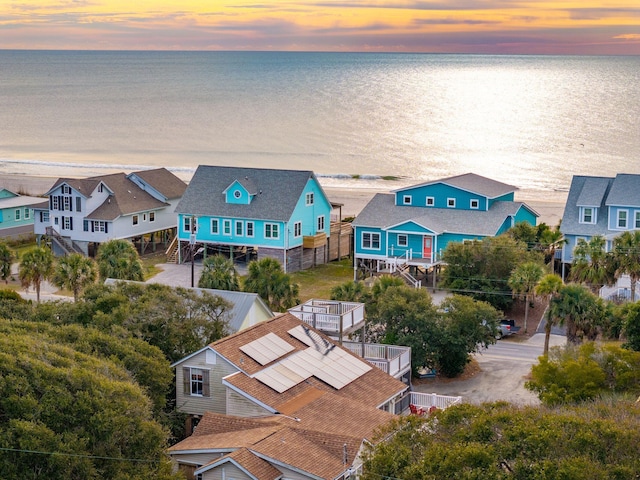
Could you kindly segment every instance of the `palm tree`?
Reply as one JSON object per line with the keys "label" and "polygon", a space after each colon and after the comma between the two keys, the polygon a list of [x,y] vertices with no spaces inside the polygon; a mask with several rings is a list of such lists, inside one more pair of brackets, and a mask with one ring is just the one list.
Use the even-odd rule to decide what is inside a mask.
{"label": "palm tree", "polygon": [[11,275],[11,269],[12,263],[15,259],[15,254],[8,245],[4,242],[0,242],[0,276],[7,284],[9,278]]}
{"label": "palm tree", "polygon": [[108,278],[123,280],[144,281],[143,267],[142,263],[136,250],[132,243],[126,240],[115,239],[106,242],[100,245],[96,259],[98,264],[100,278],[104,280]]}
{"label": "palm tree", "polygon": [[274,312],[285,310],[294,306],[299,302],[298,296],[299,292],[299,288],[297,284],[293,284],[289,275],[285,274],[279,262],[275,259],[267,257],[260,260],[249,262],[248,273],[244,283],[244,291],[256,293],[261,297]]}
{"label": "palm tree", "polygon": [[595,339],[598,332],[598,328],[604,319],[605,310],[603,303],[600,298],[593,294],[589,289],[582,285],[574,284],[570,284],[561,288],[557,294],[552,298],[550,307],[553,311],[549,314],[559,319],[559,325],[566,324],[567,336],[568,343],[579,343],[584,336],[591,340]]}
{"label": "palm tree", "polygon": [[77,302],[81,291],[87,286],[95,282],[97,278],[97,266],[95,261],[78,253],[73,253],[65,257],[60,258],[53,271],[52,281],[56,286],[73,291],[74,302]]}
{"label": "palm tree", "polygon": [[205,259],[203,263],[203,270],[197,286],[203,288],[236,291],[240,290],[238,278],[233,261],[221,255],[215,255]]}
{"label": "palm tree", "polygon": [[528,312],[530,297],[531,295],[535,295],[535,288],[542,277],[544,273],[543,267],[539,264],[535,262],[526,262],[514,268],[508,280],[508,284],[515,295],[523,295],[525,300],[525,308],[524,331],[526,334],[527,330]]}
{"label": "palm tree", "polygon": [[51,277],[53,270],[54,257],[52,253],[49,249],[42,247],[37,247],[23,254],[19,268],[19,277],[23,287],[28,288],[32,285],[35,287],[37,303],[40,303],[40,291],[42,282]]}
{"label": "palm tree", "polygon": [[583,239],[579,239],[573,253],[574,257],[571,269],[571,279],[577,282],[586,284],[595,293],[605,284],[611,283],[612,277],[610,267],[609,257],[605,251],[606,239],[600,235],[596,235],[587,240]]}
{"label": "palm tree", "polygon": [[555,273],[555,257],[556,251],[562,247],[567,241],[557,225],[553,230],[548,228],[542,230],[539,240],[539,244],[545,255],[545,258],[550,258],[549,262],[552,268],[552,273]]}
{"label": "palm tree", "polygon": [[617,267],[616,275],[628,274],[630,278],[631,296],[631,302],[635,302],[635,294],[637,282],[640,277],[640,231],[625,231],[613,240],[613,251],[614,261]]}
{"label": "palm tree", "polygon": [[350,281],[336,286],[331,289],[331,299],[334,300],[349,302],[362,302],[367,292],[367,290],[363,282]]}
{"label": "palm tree", "polygon": [[561,277],[555,274],[547,274],[541,279],[536,287],[536,294],[548,297],[549,303],[546,313],[545,332],[545,337],[543,355],[547,355],[549,347],[549,343],[552,327],[555,323],[556,319],[552,314],[551,301],[560,291],[564,285]]}

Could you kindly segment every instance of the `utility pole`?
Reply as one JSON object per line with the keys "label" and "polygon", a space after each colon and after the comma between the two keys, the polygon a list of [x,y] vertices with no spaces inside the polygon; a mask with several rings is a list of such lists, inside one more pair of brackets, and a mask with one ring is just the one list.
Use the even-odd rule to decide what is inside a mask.
{"label": "utility pole", "polygon": [[191,230],[190,238],[189,243],[190,241],[191,265],[191,287],[194,288],[194,281],[195,259],[195,248],[196,230],[195,225],[196,217],[192,215],[190,224]]}

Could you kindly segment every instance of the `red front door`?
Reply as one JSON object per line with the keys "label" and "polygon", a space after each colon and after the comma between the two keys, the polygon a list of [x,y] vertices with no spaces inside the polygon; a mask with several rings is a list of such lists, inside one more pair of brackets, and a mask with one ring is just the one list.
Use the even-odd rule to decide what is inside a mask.
{"label": "red front door", "polygon": [[433,237],[431,236],[424,236],[423,239],[423,258],[431,260],[432,256],[432,243]]}

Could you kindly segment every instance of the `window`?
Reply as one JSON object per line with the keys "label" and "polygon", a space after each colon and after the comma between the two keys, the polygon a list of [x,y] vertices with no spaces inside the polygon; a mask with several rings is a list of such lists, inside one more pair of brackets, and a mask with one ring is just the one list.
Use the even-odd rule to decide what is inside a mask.
{"label": "window", "polygon": [[59,221],[58,217],[54,217],[54,225],[59,225]]}
{"label": "window", "polygon": [[217,235],[218,233],[219,235],[219,220],[217,219],[211,219],[211,234]]}
{"label": "window", "polygon": [[246,222],[246,236],[249,237],[253,237],[254,235],[254,222],[250,221]]}
{"label": "window", "polygon": [[583,223],[592,224],[596,223],[595,214],[595,209],[591,207],[584,207],[580,210],[582,211],[582,215],[579,223]]}
{"label": "window", "polygon": [[83,221],[83,230],[84,232],[88,232],[89,230],[89,221],[85,219]]}
{"label": "window", "polygon": [[71,194],[71,190],[70,186],[66,185],[63,185],[62,188],[62,193],[63,195],[67,195]]}
{"label": "window", "polygon": [[76,211],[79,212],[81,211],[81,197],[76,197]]}
{"label": "window", "polygon": [[98,187],[98,192],[102,193],[104,190],[104,185],[102,184],[101,183]]}
{"label": "window", "polygon": [[132,224],[135,225],[133,226],[138,225],[139,221],[139,216],[137,215],[133,215],[132,218]]}
{"label": "window", "polygon": [[295,222],[294,225],[294,237],[300,237],[301,235],[301,231],[302,223],[300,222]]}
{"label": "window", "polygon": [[380,234],[378,233],[363,232],[362,241],[362,247],[366,249],[380,249]]}
{"label": "window", "polygon": [[640,229],[640,211],[636,211],[635,214],[635,227],[636,229]]}
{"label": "window", "polygon": [[31,218],[30,211],[30,209],[29,208],[25,208],[24,213],[24,219],[27,220]]}
{"label": "window", "polygon": [[15,209],[15,220],[18,221],[21,219],[21,210],[17,209],[16,211]]}
{"label": "window", "polygon": [[71,230],[72,228],[72,218],[70,217],[62,217],[63,220],[62,229],[67,230]]}
{"label": "window", "polygon": [[409,246],[408,245],[408,236],[405,234],[399,234],[397,238],[397,240],[398,246],[405,247]]}
{"label": "window", "polygon": [[[186,232],[197,232],[197,221],[191,216],[184,216],[183,219],[183,230]],[[192,223],[192,217],[193,219],[193,226]]]}
{"label": "window", "polygon": [[58,196],[55,196],[51,197],[51,210],[59,210],[59,198]]}
{"label": "window", "polygon": [[63,209],[66,211],[71,211],[71,202],[72,198],[67,196],[65,197],[63,197],[64,207]]}
{"label": "window", "polygon": [[314,204],[314,193],[312,192],[308,193],[307,192],[305,199],[305,203],[308,207],[309,206]]}
{"label": "window", "polygon": [[426,197],[426,206],[434,206],[435,202],[435,201],[434,197]]}
{"label": "window", "polygon": [[447,207],[450,208],[455,208],[456,204],[456,199],[454,198],[448,198],[447,201]]}
{"label": "window", "polygon": [[147,215],[145,212],[143,215],[143,222],[146,222],[147,220]]}
{"label": "window", "polygon": [[227,219],[226,219],[224,220],[223,221],[223,234],[229,236],[231,235],[231,220]]}
{"label": "window", "polygon": [[105,221],[94,221],[93,224],[93,231],[98,232],[107,232],[106,223]]}
{"label": "window", "polygon": [[317,219],[317,231],[319,232],[324,231],[325,225],[325,217],[323,216],[319,216]]}
{"label": "window", "polygon": [[236,199],[239,199],[241,196],[241,192],[239,190],[235,190],[233,194]]}
{"label": "window", "polygon": [[275,239],[279,238],[278,225],[278,224],[269,223],[265,223],[265,238],[268,238]]}
{"label": "window", "polygon": [[187,395],[202,396],[209,397],[210,395],[209,370],[198,368],[183,367],[183,374],[184,394]]}
{"label": "window", "polygon": [[404,195],[403,198],[403,204],[406,205],[411,205],[412,201],[412,197],[409,195]]}
{"label": "window", "polygon": [[628,211],[626,210],[619,210],[618,212],[617,223],[617,227],[620,228],[627,228],[627,221]]}
{"label": "window", "polygon": [[236,221],[235,224],[235,232],[237,236],[243,236],[243,222],[241,221]]}
{"label": "window", "polygon": [[45,223],[45,222],[49,222],[50,218],[50,215],[48,211],[43,211],[41,212],[40,213],[40,222]]}
{"label": "window", "polygon": [[479,200],[477,199],[471,199],[470,202],[470,208],[473,209],[478,209],[479,207]]}
{"label": "window", "polygon": [[149,222],[154,222],[155,220],[155,212],[149,212]]}

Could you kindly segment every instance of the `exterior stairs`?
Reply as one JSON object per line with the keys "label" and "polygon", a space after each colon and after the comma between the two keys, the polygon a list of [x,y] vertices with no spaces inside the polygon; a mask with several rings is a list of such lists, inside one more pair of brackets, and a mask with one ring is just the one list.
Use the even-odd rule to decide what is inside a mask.
{"label": "exterior stairs", "polygon": [[57,246],[68,255],[72,253],[78,253],[82,255],[86,255],[83,251],[75,245],[73,241],[69,241],[63,237],[51,227],[46,227],[46,233]]}
{"label": "exterior stairs", "polygon": [[178,255],[179,247],[178,242],[178,238],[176,235],[168,247],[165,253],[167,257],[166,263],[178,263]]}

